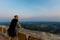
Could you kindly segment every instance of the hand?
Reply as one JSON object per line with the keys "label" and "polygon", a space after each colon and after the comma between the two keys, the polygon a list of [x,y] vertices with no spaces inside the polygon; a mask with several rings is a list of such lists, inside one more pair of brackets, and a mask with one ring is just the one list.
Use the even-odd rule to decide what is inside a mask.
{"label": "hand", "polygon": [[19,29],[23,32],[24,32],[23,29],[24,28]]}
{"label": "hand", "polygon": [[24,29],[23,27],[22,30]]}
{"label": "hand", "polygon": [[20,30],[23,30],[23,28],[20,28]]}

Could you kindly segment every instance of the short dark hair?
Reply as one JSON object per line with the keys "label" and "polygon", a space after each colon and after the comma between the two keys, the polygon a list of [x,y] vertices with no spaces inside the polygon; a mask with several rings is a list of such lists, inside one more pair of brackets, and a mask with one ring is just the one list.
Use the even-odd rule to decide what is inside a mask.
{"label": "short dark hair", "polygon": [[18,15],[13,16],[16,17],[18,17]]}

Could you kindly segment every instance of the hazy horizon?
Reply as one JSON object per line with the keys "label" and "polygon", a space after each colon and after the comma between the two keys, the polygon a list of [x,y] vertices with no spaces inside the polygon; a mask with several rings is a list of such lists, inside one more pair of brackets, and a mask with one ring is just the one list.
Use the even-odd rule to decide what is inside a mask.
{"label": "hazy horizon", "polygon": [[60,22],[60,0],[0,0],[0,22],[8,22],[6,21],[10,22],[11,20],[11,18],[12,20],[14,15],[18,15],[19,17],[19,21],[42,21],[55,22]]}

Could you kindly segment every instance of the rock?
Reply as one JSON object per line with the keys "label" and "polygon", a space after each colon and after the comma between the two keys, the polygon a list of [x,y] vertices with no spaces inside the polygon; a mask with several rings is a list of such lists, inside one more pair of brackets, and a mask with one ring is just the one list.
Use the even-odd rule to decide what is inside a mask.
{"label": "rock", "polygon": [[34,37],[30,36],[29,35],[28,40],[41,40],[41,39]]}
{"label": "rock", "polygon": [[18,33],[18,40],[27,40],[26,35],[22,33]]}

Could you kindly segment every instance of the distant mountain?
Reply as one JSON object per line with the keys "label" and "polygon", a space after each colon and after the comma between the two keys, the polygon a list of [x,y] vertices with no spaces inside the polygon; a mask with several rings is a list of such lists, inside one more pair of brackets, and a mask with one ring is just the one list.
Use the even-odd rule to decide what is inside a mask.
{"label": "distant mountain", "polygon": [[[60,22],[20,22],[21,26],[26,29],[39,31],[48,32],[56,34],[60,34]],[[4,25],[9,26],[10,24],[10,22],[0,22],[0,25]]]}

